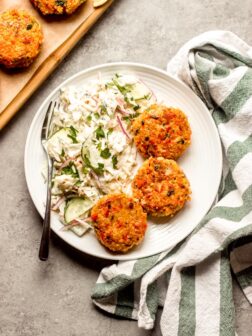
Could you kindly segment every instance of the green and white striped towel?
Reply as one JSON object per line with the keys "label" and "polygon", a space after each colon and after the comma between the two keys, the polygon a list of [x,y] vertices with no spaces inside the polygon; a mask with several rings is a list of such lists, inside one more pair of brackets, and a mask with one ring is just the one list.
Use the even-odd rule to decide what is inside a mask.
{"label": "green and white striped towel", "polygon": [[138,260],[118,263],[102,270],[95,287],[92,296],[94,303],[102,309],[117,315],[138,320],[138,326],[148,329],[153,327],[158,305],[164,305],[161,320],[161,329],[163,336],[225,336],[235,335],[234,326],[234,307],[232,294],[231,267],[248,299],[252,305],[252,48],[231,32],[222,31],[206,32],[193,39],[181,48],[177,54],[169,63],[167,69],[170,74],[177,77],[190,87],[206,104],[217,126],[223,146],[224,161],[222,182],[219,191],[219,200],[188,238],[184,242],[179,242],[175,249],[150,257]]}

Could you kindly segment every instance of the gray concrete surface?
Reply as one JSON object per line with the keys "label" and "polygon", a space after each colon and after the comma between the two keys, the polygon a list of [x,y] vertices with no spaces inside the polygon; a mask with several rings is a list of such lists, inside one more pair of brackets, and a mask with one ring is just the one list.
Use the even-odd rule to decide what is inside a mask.
{"label": "gray concrete surface", "polygon": [[[39,262],[37,256],[41,230],[41,220],[36,211],[29,196],[26,186],[23,165],[24,146],[29,126],[36,111],[50,91],[71,75],[84,68],[101,63],[116,61],[133,61],[146,63],[165,69],[167,61],[178,49],[186,41],[197,34],[212,29],[224,29],[233,31],[248,42],[252,44],[251,23],[252,9],[250,0],[174,0],[117,0],[113,7],[80,42],[67,58],[29,101],[3,132],[0,139],[0,252],[0,336],[94,336],[98,335],[111,336],[132,336],[161,335],[158,325],[152,332],[138,329],[135,322],[111,318],[96,310],[90,301],[90,292],[96,280],[99,270],[108,263],[83,255],[71,249],[55,236],[52,241],[50,258],[47,263]],[[252,310],[236,284],[234,284],[234,293],[236,308],[236,323],[239,336],[250,336],[252,328]]]}

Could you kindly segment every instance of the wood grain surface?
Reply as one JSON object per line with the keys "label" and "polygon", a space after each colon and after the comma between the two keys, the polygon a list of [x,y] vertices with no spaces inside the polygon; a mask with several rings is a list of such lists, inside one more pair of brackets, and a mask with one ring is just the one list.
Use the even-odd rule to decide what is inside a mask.
{"label": "wood grain surface", "polygon": [[[37,68],[29,79],[22,88],[10,102],[3,110],[0,115],[0,130],[4,128],[11,119],[18,111],[22,106],[29,98],[39,87],[43,82],[53,71],[76,44],[88,31],[105,11],[110,7],[114,0],[111,0],[99,8],[93,10],[85,19],[60,46],[55,49]],[[8,76],[12,76],[11,72]]]}

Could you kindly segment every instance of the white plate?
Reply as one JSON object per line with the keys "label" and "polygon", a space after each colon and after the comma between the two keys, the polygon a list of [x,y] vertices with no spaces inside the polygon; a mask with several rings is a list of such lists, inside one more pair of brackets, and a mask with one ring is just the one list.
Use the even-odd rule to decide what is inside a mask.
{"label": "white plate", "polygon": [[33,119],[27,138],[25,152],[25,172],[28,188],[33,201],[42,218],[45,210],[46,187],[41,174],[42,167],[44,160],[44,154],[40,142],[41,127],[49,102],[56,97],[60,88],[67,85],[80,85],[96,77],[99,71],[104,78],[112,76],[115,72],[124,73],[130,73],[142,79],[154,92],[159,100],[168,105],[181,108],[187,114],[192,130],[192,144],[183,156],[179,159],[179,163],[189,179],[192,190],[192,201],[187,204],[183,210],[170,220],[163,219],[157,224],[149,220],[148,229],[144,241],[136,248],[125,254],[113,254],[106,250],[97,240],[93,232],[89,232],[81,238],[70,232],[59,230],[62,226],[58,219],[57,214],[52,213],[51,226],[53,231],[67,243],[81,251],[101,258],[117,260],[128,260],[150,256],[170,248],[182,240],[193,230],[210,208],[215,198],[220,181],[222,168],[222,156],[220,140],[214,123],[208,110],[197,96],[186,86],[170,76],[165,72],[146,65],[131,63],[111,63],[87,69],[71,77],[54,90],[43,103]]}

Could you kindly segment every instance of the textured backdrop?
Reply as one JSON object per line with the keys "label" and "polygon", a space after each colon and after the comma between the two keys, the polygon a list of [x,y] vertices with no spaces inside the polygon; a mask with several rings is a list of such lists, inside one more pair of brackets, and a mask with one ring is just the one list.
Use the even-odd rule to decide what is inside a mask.
{"label": "textured backdrop", "polygon": [[[142,62],[165,69],[168,60],[184,42],[196,35],[207,30],[219,29],[230,30],[252,45],[251,23],[252,9],[250,0],[235,0],[231,1],[217,0],[193,0],[189,1],[185,0],[117,0],[113,7],[78,45],[67,58],[22,109],[2,133],[0,139],[0,303],[0,336],[7,336],[120,336],[161,335],[158,325],[154,331],[139,330],[135,322],[110,318],[94,309],[90,299],[90,292],[96,280],[99,269],[109,263],[77,253],[54,236],[50,258],[47,263],[39,262],[37,257],[41,231],[41,221],[32,203],[27,190],[24,176],[23,157],[26,136],[33,116],[47,95],[66,78],[87,67],[101,63],[117,61],[129,61]],[[250,336],[252,328],[252,310],[235,283],[234,288],[237,316],[237,330],[240,336]]]}

